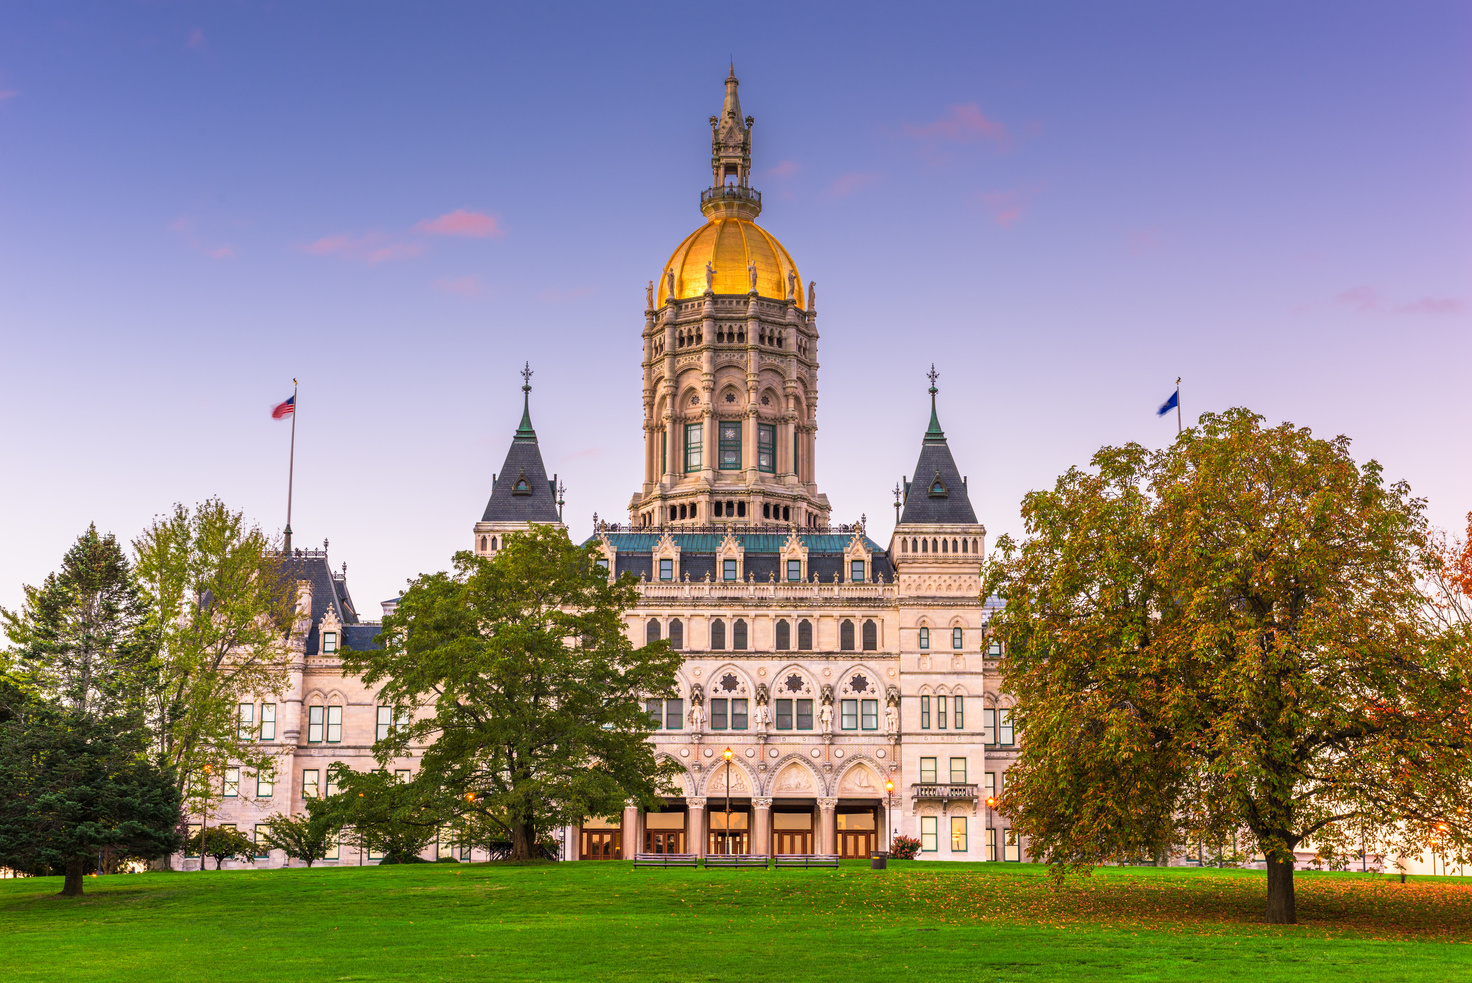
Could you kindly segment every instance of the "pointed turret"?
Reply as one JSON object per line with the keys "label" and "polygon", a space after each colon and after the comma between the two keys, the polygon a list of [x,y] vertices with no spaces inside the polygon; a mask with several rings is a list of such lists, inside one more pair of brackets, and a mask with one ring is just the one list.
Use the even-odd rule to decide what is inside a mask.
{"label": "pointed turret", "polygon": [[536,433],[530,420],[529,401],[531,371],[528,363],[522,372],[524,401],[523,415],[513,438],[501,470],[494,479],[492,491],[482,518],[474,527],[476,553],[493,556],[503,545],[505,533],[523,530],[533,523],[561,526],[556,477],[549,479],[546,473]]}
{"label": "pointed turret", "polygon": [[900,524],[924,524],[947,523],[975,524],[977,520],[967,492],[966,485],[953,459],[944,432],[939,423],[936,402],[937,389],[935,385],[938,374],[932,365],[930,374],[932,410],[929,426],[924,436],[913,480],[906,482],[904,504]]}
{"label": "pointed turret", "polygon": [[753,220],[761,211],[761,198],[751,187],[751,130],[755,118],[742,116],[738,92],[738,84],[733,65],[725,81],[725,94],[721,114],[709,117],[712,130],[712,161],[713,177],[712,188],[702,195],[702,209],[709,218],[718,215],[734,215]]}

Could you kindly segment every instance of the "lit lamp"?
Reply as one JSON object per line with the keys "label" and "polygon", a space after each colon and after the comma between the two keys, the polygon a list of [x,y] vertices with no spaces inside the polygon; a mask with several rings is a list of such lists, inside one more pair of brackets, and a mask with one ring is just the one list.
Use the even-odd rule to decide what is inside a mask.
{"label": "lit lamp", "polygon": [[891,818],[892,798],[895,785],[893,779],[887,779],[885,783],[886,797],[886,813],[885,817],[886,835],[886,860],[889,853],[892,852],[892,835]]}
{"label": "lit lamp", "polygon": [[733,751],[728,745],[723,753],[726,765],[725,784],[726,798],[725,819],[724,823],[725,829],[725,842],[727,855],[731,854],[730,784],[729,780],[730,774],[730,767],[733,756]]}
{"label": "lit lamp", "polygon": [[[995,837],[993,817],[997,799],[993,796],[989,796],[985,799],[985,803],[989,811],[987,821],[988,830],[993,830],[992,835]],[[991,859],[995,860],[996,852],[996,847],[995,842],[992,848],[993,854]],[[1002,848],[1005,849],[1005,844]]]}

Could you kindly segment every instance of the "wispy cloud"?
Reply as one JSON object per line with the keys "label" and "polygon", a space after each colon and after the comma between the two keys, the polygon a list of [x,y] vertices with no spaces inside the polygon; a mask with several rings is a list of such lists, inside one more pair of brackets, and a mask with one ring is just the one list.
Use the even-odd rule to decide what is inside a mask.
{"label": "wispy cloud", "polygon": [[1002,227],[1009,228],[1021,220],[1032,200],[1043,188],[1043,184],[1030,184],[1002,191],[990,191],[981,193],[978,197],[981,203],[991,211],[993,220]]}
{"label": "wispy cloud", "polygon": [[1343,291],[1334,298],[1335,303],[1350,307],[1360,313],[1372,313],[1382,310],[1382,304],[1379,294],[1374,288],[1367,286],[1360,286]]}
{"label": "wispy cloud", "polygon": [[441,278],[434,281],[433,285],[436,290],[445,293],[463,296],[481,296],[484,292],[484,288],[479,278],[473,275],[454,278]]}
{"label": "wispy cloud", "polygon": [[372,265],[386,261],[406,258],[417,255],[423,251],[423,245],[416,242],[394,241],[382,232],[372,231],[359,236],[340,234],[325,236],[311,243],[301,246],[302,251],[318,256],[334,256],[361,261]]}
{"label": "wispy cloud", "polygon": [[168,224],[167,229],[174,233],[191,249],[213,259],[229,259],[236,257],[236,251],[233,245],[227,244],[209,243],[198,233],[198,223],[192,216],[182,215]]}
{"label": "wispy cloud", "polygon": [[825,193],[829,197],[841,198],[859,192],[876,184],[880,179],[880,174],[871,172],[850,172],[842,175],[830,184]]}
{"label": "wispy cloud", "polygon": [[938,119],[924,124],[905,123],[901,129],[905,136],[924,142],[966,143],[984,141],[990,141],[1000,149],[1008,149],[1011,144],[1011,136],[1006,126],[982,113],[977,103],[949,105],[946,113]]}
{"label": "wispy cloud", "polygon": [[462,209],[458,209],[433,219],[421,221],[414,226],[414,231],[426,235],[433,235],[481,238],[491,237],[500,238],[507,234],[500,227],[496,216]]}
{"label": "wispy cloud", "polygon": [[7,101],[19,95],[18,90],[0,90],[0,102]]}
{"label": "wispy cloud", "polygon": [[206,50],[207,45],[205,35],[201,27],[193,27],[189,32],[184,45],[185,49],[200,52]]}
{"label": "wispy cloud", "polygon": [[779,180],[787,180],[796,176],[802,169],[800,164],[791,160],[783,160],[764,172],[764,176]]}
{"label": "wispy cloud", "polygon": [[1436,298],[1426,297],[1419,300],[1396,307],[1397,313],[1414,314],[1443,315],[1460,313],[1464,308],[1463,303],[1459,300],[1451,298]]}
{"label": "wispy cloud", "polygon": [[1351,308],[1354,312],[1367,314],[1386,313],[1417,315],[1448,315],[1462,312],[1465,306],[1462,301],[1454,298],[1424,297],[1413,302],[1396,304],[1388,303],[1377,290],[1370,286],[1357,286],[1341,292],[1332,299],[1335,304]]}

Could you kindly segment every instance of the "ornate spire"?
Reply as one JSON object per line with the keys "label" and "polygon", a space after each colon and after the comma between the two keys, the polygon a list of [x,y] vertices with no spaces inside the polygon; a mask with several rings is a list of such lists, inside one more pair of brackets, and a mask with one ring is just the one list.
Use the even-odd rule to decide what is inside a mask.
{"label": "ornate spire", "polygon": [[526,362],[521,373],[525,382],[522,388],[524,395],[524,409],[523,416],[515,435],[514,440],[536,440],[536,435],[529,416],[529,394],[531,390],[530,380],[533,374],[529,367],[529,362]]}
{"label": "ornate spire", "polygon": [[929,427],[924,438],[926,442],[945,442],[945,435],[938,421],[936,398],[938,391],[936,384],[939,374],[932,363],[931,369],[927,376],[930,380],[931,385],[928,391],[932,401],[932,412]]}
{"label": "ornate spire", "polygon": [[750,130],[755,121],[753,117],[743,117],[739,100],[737,80],[733,63],[725,82],[725,94],[721,114],[709,117],[712,130],[712,188],[702,195],[702,209],[710,218],[717,214],[730,214],[753,219],[760,211],[760,196],[750,187],[751,165]]}

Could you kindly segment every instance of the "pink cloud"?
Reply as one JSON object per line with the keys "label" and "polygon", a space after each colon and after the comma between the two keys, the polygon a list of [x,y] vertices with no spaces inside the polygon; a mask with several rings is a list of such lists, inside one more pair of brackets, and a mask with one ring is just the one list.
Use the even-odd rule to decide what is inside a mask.
{"label": "pink cloud", "polygon": [[1380,311],[1382,307],[1380,296],[1374,288],[1366,286],[1360,286],[1343,291],[1334,298],[1334,302],[1343,305],[1352,307],[1357,313],[1371,313]]}
{"label": "pink cloud", "polygon": [[434,281],[433,285],[436,290],[446,293],[464,296],[479,296],[485,291],[478,277],[472,275],[455,278],[441,278]]}
{"label": "pink cloud", "polygon": [[780,180],[787,180],[797,175],[802,170],[801,165],[791,160],[782,160],[765,172],[766,176]]}
{"label": "pink cloud", "polygon": [[1005,125],[984,115],[976,103],[952,104],[939,120],[924,124],[904,124],[902,131],[905,136],[927,142],[967,143],[987,140],[995,143],[1001,150],[1010,147],[1011,137]]}
{"label": "pink cloud", "polygon": [[1434,298],[1426,297],[1414,302],[1396,307],[1397,313],[1441,315],[1461,313],[1464,306],[1461,301],[1450,298]]}
{"label": "pink cloud", "polygon": [[482,238],[489,237],[504,237],[505,231],[499,227],[498,220],[495,216],[462,209],[458,209],[434,219],[422,221],[413,228],[420,234]]}
{"label": "pink cloud", "polygon": [[335,256],[362,261],[372,265],[386,261],[406,258],[417,255],[423,251],[422,244],[411,242],[396,242],[379,232],[371,232],[357,237],[344,234],[326,236],[300,247],[304,252],[319,256]]}
{"label": "pink cloud", "polygon": [[832,197],[844,197],[870,187],[878,182],[880,178],[880,174],[869,172],[852,172],[842,175],[829,186],[826,193]]}
{"label": "pink cloud", "polygon": [[980,202],[992,211],[993,221],[1005,228],[1010,228],[1021,219],[1029,205],[1032,198],[1042,190],[1042,184],[1020,186],[1009,190],[984,192],[979,195]]}
{"label": "pink cloud", "polygon": [[187,50],[202,51],[206,49],[206,40],[202,28],[196,27],[190,30],[184,46]]}
{"label": "pink cloud", "polygon": [[181,237],[189,248],[213,259],[233,259],[237,253],[232,245],[211,245],[206,243],[197,232],[198,224],[192,216],[182,215],[168,224],[167,229]]}
{"label": "pink cloud", "polygon": [[203,249],[201,250],[205,255],[215,259],[224,259],[235,258],[236,252],[232,246],[226,245],[211,249]]}
{"label": "pink cloud", "polygon": [[19,94],[17,90],[0,90],[0,102],[6,101],[15,97]]}

